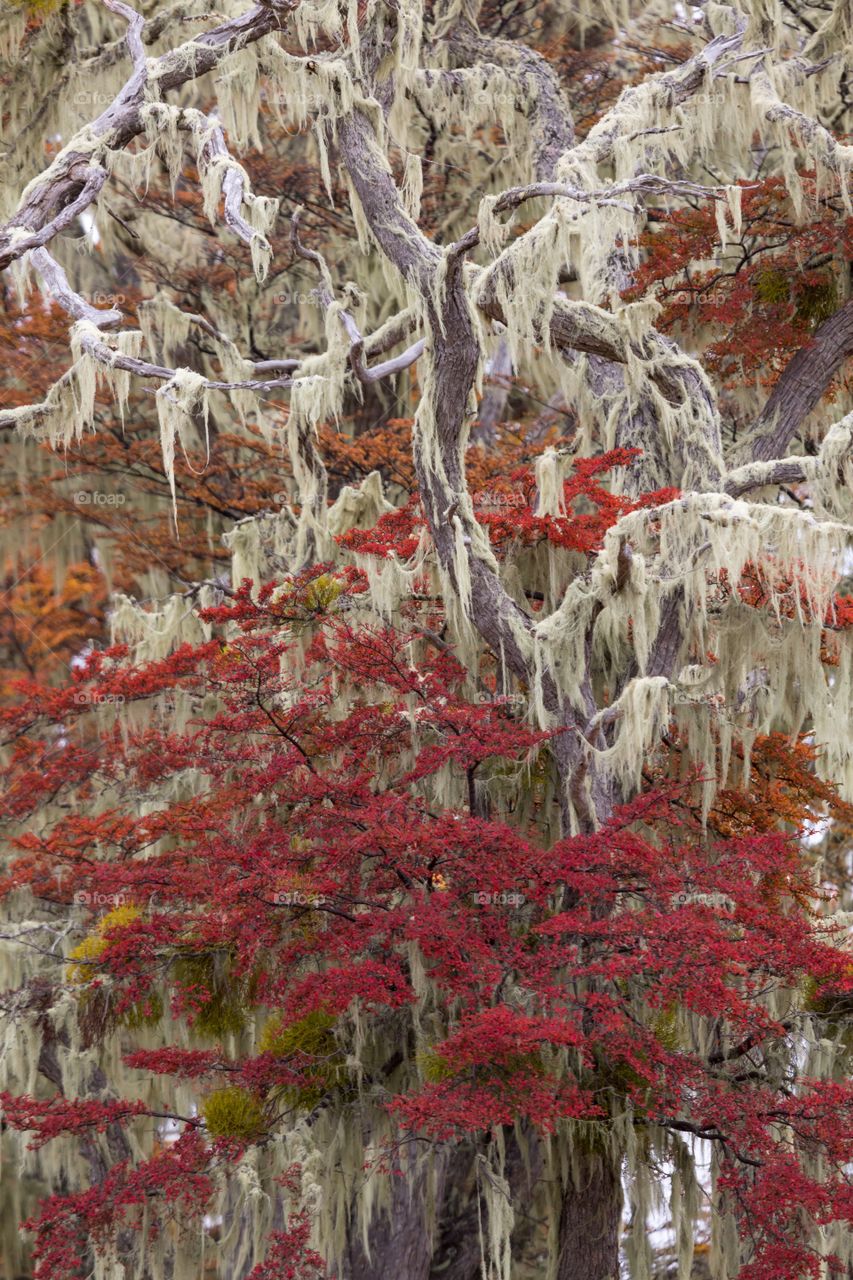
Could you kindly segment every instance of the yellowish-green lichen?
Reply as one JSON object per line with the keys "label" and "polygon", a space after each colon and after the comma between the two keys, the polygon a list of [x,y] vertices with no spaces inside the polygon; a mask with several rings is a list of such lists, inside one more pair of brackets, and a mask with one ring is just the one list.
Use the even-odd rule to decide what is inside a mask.
{"label": "yellowish-green lichen", "polygon": [[261,1032],[258,1048],[261,1053],[270,1053],[289,1062],[294,1068],[305,1070],[306,1080],[304,1085],[283,1087],[279,1095],[284,1104],[296,1108],[310,1108],[329,1092],[341,1089],[347,1082],[346,1056],[334,1034],[335,1016],[320,1008],[293,1022],[286,1022],[282,1014],[269,1020]]}
{"label": "yellowish-green lichen", "polygon": [[259,1097],[247,1090],[233,1085],[212,1092],[202,1103],[202,1113],[209,1135],[214,1138],[229,1138],[250,1142],[262,1136],[264,1129],[264,1113]]}

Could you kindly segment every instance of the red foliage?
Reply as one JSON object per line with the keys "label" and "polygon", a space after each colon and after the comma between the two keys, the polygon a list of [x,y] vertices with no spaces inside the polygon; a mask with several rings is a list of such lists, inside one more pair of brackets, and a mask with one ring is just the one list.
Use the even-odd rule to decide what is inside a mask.
{"label": "red foliage", "polygon": [[[451,1032],[431,1049],[423,1077],[388,1102],[400,1122],[438,1140],[510,1123],[521,1114],[545,1132],[564,1117],[608,1117],[613,1098],[630,1101],[637,1122],[710,1138],[755,1251],[750,1280],[809,1273],[809,1245],[794,1203],[820,1222],[849,1213],[849,1137],[853,1121],[853,1088],[848,1084],[771,1078],[743,1067],[748,1050],[783,1043],[790,1027],[770,1011],[769,994],[809,988],[814,999],[853,992],[852,962],[817,916],[814,884],[797,843],[775,831],[710,841],[661,794],[636,799],[599,832],[542,846],[535,829],[482,809],[476,783],[519,775],[547,756],[549,737],[519,720],[505,700],[467,701],[460,664],[417,634],[350,625],[347,614],[365,586],[356,571],[336,575],[337,591],[317,590],[322,566],[252,598],[247,583],[230,602],[205,613],[215,632],[210,642],[140,667],[120,648],[92,654],[69,689],[21,682],[19,706],[0,713],[8,748],[6,817],[22,823],[50,797],[74,797],[49,826],[9,837],[17,854],[2,890],[28,885],[39,898],[62,905],[83,887],[90,902],[132,902],[139,912],[100,934],[89,992],[108,974],[116,1018],[163,990],[173,1017],[186,1010],[202,1027],[215,993],[198,972],[181,973],[180,961],[218,956],[239,1004],[265,1008],[286,1027],[318,1014],[345,1036],[354,1006],[373,1034],[402,1045],[419,988],[410,960],[414,947]],[[122,1222],[135,1222],[143,1200],[159,1222],[201,1214],[210,1197],[210,1170],[225,1148],[207,1140],[201,1122],[183,1120],[180,1141],[137,1165],[119,1164],[86,1192],[49,1198],[35,1223],[40,1278],[71,1280],[87,1247],[106,1248]],[[261,1102],[271,1127],[304,1096],[332,1107],[346,1080],[329,1080],[328,1049],[287,1049],[233,1058],[217,1048],[130,1051],[124,1061],[147,1073],[241,1086]],[[13,1126],[34,1130],[37,1142],[108,1126],[141,1113],[132,1101],[6,1099]],[[255,1276],[312,1277],[322,1263],[307,1249],[304,1223],[276,1235]],[[93,733],[88,716],[103,697],[153,706],[149,726]],[[706,1052],[675,1028],[678,1017],[715,1019],[715,1047]],[[468,800],[443,809],[421,784],[441,774]],[[162,697],[189,702],[189,722],[181,734],[154,707]],[[206,785],[177,800],[167,784],[187,768],[198,770]],[[97,814],[84,801],[107,785],[124,798],[120,808]],[[821,1181],[807,1176],[801,1157],[820,1152],[826,1163]],[[161,798],[155,812],[139,812],[140,788]],[[593,467],[572,492],[596,493]]]}
{"label": "red foliage", "polygon": [[326,1273],[325,1263],[319,1255],[308,1247],[309,1225],[304,1215],[299,1215],[284,1232],[273,1232],[270,1237],[270,1243],[265,1260],[249,1273],[247,1280],[322,1280]]}
{"label": "red foliage", "polygon": [[3,1091],[0,1095],[5,1122],[13,1129],[32,1132],[37,1136],[29,1143],[30,1149],[35,1149],[63,1134],[78,1134],[88,1130],[103,1132],[112,1124],[146,1112],[146,1107],[142,1102],[119,1101],[104,1102],[85,1098],[68,1099],[58,1095],[46,1100],[23,1097],[18,1099]]}
{"label": "red foliage", "polygon": [[[637,502],[613,494],[601,484],[600,478],[617,468],[629,466],[641,451],[619,447],[592,458],[577,458],[563,487],[566,516],[535,515],[536,487],[533,471],[524,467],[513,470],[507,479],[494,479],[488,489],[474,491],[473,498],[478,521],[488,529],[491,542],[498,550],[513,542],[531,545],[544,542],[588,556],[600,550],[605,532],[620,518],[631,511],[663,504],[679,497],[679,490],[668,489],[647,493]],[[383,557],[393,554],[406,560],[416,551],[425,526],[418,502],[413,499],[405,507],[384,515],[372,530],[352,530],[338,538],[339,543],[351,551]],[[575,503],[594,507],[593,511],[573,509]]]}
{"label": "red foliage", "polygon": [[742,185],[742,234],[723,265],[697,271],[697,262],[712,260],[720,240],[711,204],[658,213],[656,227],[641,238],[646,257],[627,296],[640,298],[654,288],[665,307],[656,324],[661,328],[708,326],[712,335],[702,361],[731,385],[753,381],[757,373],[770,386],[792,353],[807,343],[816,326],[839,306],[831,264],[836,254],[853,254],[853,219],[845,212],[840,195],[818,195],[814,171],[799,174],[808,206],[820,211],[804,221],[795,215],[784,177],[774,176]]}
{"label": "red foliage", "polygon": [[36,1244],[33,1252],[36,1280],[53,1280],[78,1276],[90,1244],[106,1253],[115,1240],[115,1233],[125,1224],[139,1226],[144,1206],[155,1196],[161,1208],[159,1222],[155,1222],[154,1231],[162,1228],[168,1220],[183,1230],[203,1213],[211,1198],[213,1187],[204,1170],[209,1158],[202,1139],[195,1129],[188,1129],[175,1143],[134,1168],[125,1162],[114,1165],[101,1182],[76,1195],[54,1195],[43,1201],[38,1216],[22,1225],[36,1232]]}

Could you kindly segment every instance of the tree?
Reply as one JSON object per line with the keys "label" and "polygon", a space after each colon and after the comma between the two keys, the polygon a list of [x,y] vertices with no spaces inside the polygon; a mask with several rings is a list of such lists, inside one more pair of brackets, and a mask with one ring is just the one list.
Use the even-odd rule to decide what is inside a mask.
{"label": "tree", "polygon": [[[159,725],[132,752],[127,778],[156,776],[165,751],[169,778],[198,770],[179,695],[170,693],[209,651],[174,648],[275,599],[261,584],[284,578],[313,611],[349,598],[334,566],[355,566],[370,604],[364,624],[395,634],[416,623],[472,688],[487,677],[528,719],[490,757],[544,738],[542,776],[531,789],[539,838],[519,852],[518,877],[544,841],[560,875],[537,868],[576,930],[557,966],[600,931],[605,951],[627,926],[620,898],[624,876],[647,875],[645,892],[662,912],[668,837],[652,825],[631,833],[616,871],[598,870],[611,833],[648,823],[644,772],[699,771],[699,831],[718,822],[735,789],[732,771],[749,778],[753,745],[768,753],[774,736],[810,734],[821,776],[850,794],[850,602],[837,589],[850,539],[851,421],[842,366],[851,349],[848,106],[850,16],[843,4],[703,9],[678,46],[656,37],[627,11],[607,19],[640,38],[640,53],[621,73],[613,42],[585,7],[546,6],[535,27],[522,6],[264,3],[215,23],[203,11],[187,8],[196,35],[178,44],[176,14],[146,16],[115,0],[51,12],[16,10],[5,54],[42,75],[40,112],[15,135],[25,99],[9,108],[12,165],[29,179],[0,235],[0,265],[23,264],[72,319],[72,364],[37,405],[16,395],[0,424],[78,449],[108,401],[101,472],[144,465],[157,520],[170,503],[197,538],[184,557],[163,529],[155,544],[182,591],[154,613],[116,603],[115,633],[136,644],[141,668],[114,675],[96,654],[97,696],[129,698],[124,680],[155,680]],[[814,1176],[807,1159],[820,1147],[837,1161],[839,1136],[827,1124],[847,1096],[838,1080],[814,1084],[815,1109],[801,1132],[786,1099],[803,1027],[843,1011],[845,975],[827,951],[807,955],[806,884],[783,841],[750,833],[761,826],[751,797],[723,852],[699,834],[679,846],[679,859],[727,897],[738,858],[748,870],[715,958],[721,969],[718,1015],[744,1034],[720,1046],[701,1044],[702,1076],[681,1075],[684,1050],[673,1048],[665,1086],[691,1092],[697,1115],[707,1088],[720,1114],[710,1135],[755,1174],[755,1187],[718,1183],[758,1223],[753,1271],[810,1266],[789,1192],[814,1224],[845,1209],[841,1186]],[[473,1031],[461,1026],[438,1045],[428,1112],[405,1100],[398,1114],[460,1126],[458,1074],[493,1061],[536,1102],[534,1121],[589,1119],[580,1093],[548,1106],[534,1071],[504,1060],[512,1037],[531,1055],[542,1044],[563,1055],[612,1055],[618,1073],[633,995],[610,957],[592,963],[592,1021],[578,1026],[554,1007],[550,958],[536,982],[512,951],[537,1011],[495,1007],[479,991]],[[620,1212],[619,1164],[634,1142],[635,1124],[602,1144],[568,1141],[562,1205],[552,1208],[558,1276],[614,1275]],[[44,806],[50,828],[55,785],[81,787],[95,844],[105,839],[94,793],[85,789],[112,734],[94,732],[74,757],[63,750],[70,692],[22,687],[9,735],[21,735],[25,762],[45,715],[60,774],[39,787],[29,770],[12,783]],[[362,1246],[339,1214],[353,1276],[407,1247],[412,1274],[429,1271],[428,1233],[405,1195],[393,1208],[404,1228],[396,1241],[361,1203]],[[522,1146],[507,1149],[508,1115],[466,1100],[496,1134],[490,1156],[469,1150],[490,1204],[491,1265],[499,1268],[507,1230],[494,1192],[504,1181],[521,1197]],[[818,985],[795,1003],[795,1031],[771,1010],[743,1009],[721,990],[756,945],[775,982]],[[317,281],[312,304],[295,306],[306,329],[284,353],[281,307],[266,284],[282,251]],[[64,39],[91,83],[94,108],[40,174],[39,140],[79,89],[74,60],[56,56]],[[459,733],[467,790],[452,802],[438,773],[433,802],[441,813],[466,807],[478,840],[489,841],[488,792]],[[503,476],[487,456],[511,396],[539,396],[542,421],[526,423]],[[275,175],[305,172],[309,121],[322,182],[305,185],[310,219],[277,220]],[[151,925],[125,918],[94,933],[79,961],[97,959],[112,969]],[[247,515],[226,534],[233,557],[231,585],[203,562],[213,555],[184,503],[216,522]],[[134,329],[90,285],[104,267],[132,260]],[[155,386],[163,462],[144,438],[144,409],[129,450],[110,403],[122,414]],[[383,476],[362,474],[399,425],[388,406],[412,403],[412,495],[407,463],[396,446]],[[248,460],[285,419],[289,474],[246,483]],[[380,440],[330,440],[329,424],[378,396]],[[90,1211],[144,1194],[124,1165],[102,1168]],[[772,943],[757,943],[755,897],[790,856],[793,888],[770,895]],[[159,1156],[163,1185],[208,1159],[190,1118],[178,1158]],[[61,238],[83,215],[94,217],[103,263],[93,268]],[[640,1076],[661,1054],[646,1027],[645,1061],[627,1057],[615,1094],[634,1105]],[[454,889],[429,882],[428,905],[445,903],[443,943],[468,925]],[[736,1115],[708,1068],[729,1065],[756,1086]],[[771,1149],[768,1125],[789,1121],[802,1173]],[[480,183],[478,208],[449,177],[464,156]],[[332,487],[318,438],[362,483]],[[608,999],[598,982],[617,984],[613,1046],[598,1023]],[[128,791],[106,802],[111,834],[124,838]],[[695,968],[678,1005],[704,1016]],[[176,444],[211,478],[176,476]],[[575,74],[580,140],[560,73]],[[229,1096],[251,1138],[252,1098]],[[140,212],[133,191],[153,171],[155,190]],[[687,911],[678,964],[686,964],[695,912]],[[391,1187],[421,1177],[405,1155]],[[774,1044],[759,1066],[744,1064],[759,1041]],[[556,414],[564,437],[552,448],[542,438]],[[497,394],[476,408],[484,370]],[[459,1165],[434,1174],[458,1192]],[[180,231],[158,237],[166,207]],[[132,75],[119,86],[115,66],[129,57]],[[166,205],[157,174],[169,179],[175,205]],[[206,273],[195,281],[186,263],[201,258]],[[114,1132],[116,1112],[90,1114]]]}

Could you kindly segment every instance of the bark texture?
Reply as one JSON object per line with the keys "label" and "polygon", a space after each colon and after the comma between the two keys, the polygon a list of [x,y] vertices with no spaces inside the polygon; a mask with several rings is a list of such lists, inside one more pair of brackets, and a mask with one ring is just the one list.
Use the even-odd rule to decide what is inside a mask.
{"label": "bark texture", "polygon": [[609,1156],[592,1152],[581,1159],[578,1182],[570,1185],[564,1196],[560,1226],[557,1280],[619,1280],[619,1237],[622,1203],[620,1170]]}

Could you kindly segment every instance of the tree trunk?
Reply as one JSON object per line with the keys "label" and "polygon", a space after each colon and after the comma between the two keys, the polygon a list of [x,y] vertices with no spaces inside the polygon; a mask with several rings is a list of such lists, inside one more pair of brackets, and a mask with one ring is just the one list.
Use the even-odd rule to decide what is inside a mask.
{"label": "tree trunk", "polygon": [[563,1198],[560,1223],[557,1280],[619,1280],[619,1243],[622,1207],[621,1169],[611,1156],[593,1150],[582,1157],[577,1186],[571,1181]]}
{"label": "tree trunk", "polygon": [[[483,1211],[478,1201],[474,1166],[475,1148],[468,1142],[455,1148],[450,1158],[429,1280],[481,1280],[480,1216]],[[504,1170],[516,1219],[512,1234],[511,1249],[514,1265],[521,1262],[539,1225],[530,1215],[536,1185],[542,1170],[542,1148],[527,1124],[529,1144],[529,1170],[524,1160],[513,1129],[505,1127],[506,1159]]]}
{"label": "tree trunk", "polygon": [[[427,1181],[429,1173],[423,1164],[414,1171],[403,1156],[397,1169],[391,1176],[391,1205],[388,1213],[377,1213],[369,1228],[369,1257],[353,1216],[348,1234],[346,1253],[336,1269],[336,1280],[416,1280],[428,1280],[433,1252],[433,1238],[427,1219]],[[443,1196],[446,1168],[446,1157],[436,1153],[435,1192],[436,1203],[440,1204]]]}

